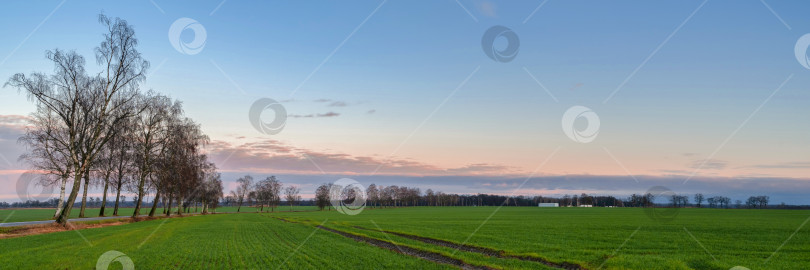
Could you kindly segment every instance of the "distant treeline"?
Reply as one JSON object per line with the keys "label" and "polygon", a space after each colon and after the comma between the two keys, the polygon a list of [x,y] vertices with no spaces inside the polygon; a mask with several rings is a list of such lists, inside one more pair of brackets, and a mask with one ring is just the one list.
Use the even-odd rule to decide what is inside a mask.
{"label": "distant treeline", "polygon": [[[565,195],[561,197],[531,196],[510,196],[486,194],[451,194],[427,189],[422,193],[421,189],[402,186],[379,186],[371,183],[364,193],[348,191],[341,194],[342,200],[350,202],[364,195],[368,207],[449,206],[536,206],[540,203],[558,203],[560,207],[576,207],[586,205],[596,207],[649,207],[654,206],[677,207],[756,209],[810,209],[810,205],[788,205],[784,203],[772,205],[768,196],[751,196],[744,201],[738,199],[733,202],[729,197],[721,196],[706,197],[700,193],[689,196],[673,194],[666,195],[642,194],[633,194],[623,199],[612,196],[589,195],[584,193],[579,195]],[[253,178],[246,177],[240,178],[239,183],[244,185],[245,195],[240,202],[240,196],[234,192],[230,195],[221,197],[219,206],[252,206],[259,207],[266,205],[258,194],[261,194],[264,181],[277,181],[274,176],[254,184],[244,181]],[[302,206],[317,206],[322,209],[330,207],[332,184],[322,184],[316,191],[315,198],[307,200],[297,200],[293,203]],[[32,200],[12,203],[0,202],[0,208],[21,208],[56,207],[59,201],[55,198],[45,201]],[[121,206],[126,207],[134,207],[137,203],[137,198],[127,201],[125,196],[121,196]],[[90,197],[87,203],[88,207],[100,207],[103,199]],[[280,196],[280,187],[274,196],[279,203],[284,196]],[[190,201],[183,204],[184,208],[194,207],[195,203]],[[164,207],[162,202],[157,206]],[[661,203],[664,199],[668,203]]]}

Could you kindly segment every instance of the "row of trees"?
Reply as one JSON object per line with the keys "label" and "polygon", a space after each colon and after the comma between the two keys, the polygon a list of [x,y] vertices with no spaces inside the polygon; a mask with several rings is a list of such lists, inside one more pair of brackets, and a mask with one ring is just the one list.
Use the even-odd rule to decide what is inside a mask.
{"label": "row of trees", "polygon": [[254,183],[254,177],[247,175],[240,178],[236,181],[238,185],[236,189],[230,192],[230,195],[223,197],[224,204],[229,205],[237,204],[237,212],[241,212],[241,206],[246,205],[258,207],[260,212],[264,212],[264,208],[268,207],[270,211],[275,211],[275,208],[279,206],[281,202],[283,192],[284,198],[292,210],[293,205],[301,201],[300,190],[297,186],[289,185],[283,188],[283,184],[274,176],[270,176],[264,179]]}
{"label": "row of trees", "polygon": [[[706,206],[710,208],[730,208],[731,199],[729,197],[721,196],[715,196],[707,198],[702,193],[698,193],[693,196],[694,202],[693,206],[700,208]],[[624,202],[624,206],[635,207],[648,207],[654,205],[656,197],[653,194],[647,193],[641,195],[633,194]],[[690,206],[689,197],[685,195],[671,194],[664,199],[668,199],[672,207],[685,207]],[[761,208],[766,208],[769,200],[768,196],[753,196],[748,199],[747,207],[752,208],[758,207]],[[736,208],[742,208],[742,201],[736,200]],[[708,205],[703,204],[704,200]]]}
{"label": "row of trees", "polygon": [[[129,191],[137,195],[133,217],[140,215],[146,197],[153,193],[154,199],[149,215],[154,216],[157,202],[168,197],[168,205],[193,201],[202,202],[204,212],[209,205],[215,207],[222,195],[221,179],[214,166],[200,150],[208,141],[197,123],[184,116],[181,103],[151,91],[140,91],[140,84],[145,80],[149,62],[144,59],[136,48],[138,44],[134,30],[125,20],[99,15],[99,21],[105,28],[102,42],[94,51],[100,73],[90,74],[85,71],[85,58],[74,51],[53,50],[46,53],[46,57],[54,63],[54,73],[49,75],[43,73],[15,74],[6,84],[25,92],[36,108],[31,117],[31,124],[20,141],[29,148],[29,152],[21,157],[36,170],[44,174],[43,184],[60,186],[60,194],[55,217],[58,223],[65,225],[81,189],[82,193],[80,217],[85,216],[88,188],[95,185],[103,189],[100,215],[104,215],[108,192],[115,192],[114,215],[117,215],[122,191]],[[70,192],[66,199],[64,194],[69,187]]]}
{"label": "row of trees", "polygon": [[[576,195],[565,195],[561,197],[528,196],[510,196],[486,194],[467,195],[449,194],[440,191],[435,193],[431,188],[422,193],[419,188],[413,188],[393,185],[389,186],[379,186],[371,183],[365,191],[365,199],[361,197],[350,189],[345,190],[339,199],[349,203],[354,200],[364,199],[367,207],[433,206],[535,206],[539,203],[557,203],[561,206],[576,206],[589,205],[599,207],[650,207],[656,205],[656,195],[650,193],[640,194],[633,194],[624,200],[611,196],[595,196],[586,194]],[[708,207],[717,208],[729,208],[731,199],[723,196],[717,196],[706,198],[699,193],[694,195],[695,204],[692,206],[701,207],[704,201],[708,201]],[[330,206],[330,191],[333,187],[333,183],[319,185],[315,193],[314,204],[322,210]],[[689,207],[689,196],[673,194],[662,199],[668,199],[673,207]],[[765,196],[752,196],[746,203],[747,208],[767,208],[769,198]],[[743,208],[741,201],[737,200],[736,208]]]}
{"label": "row of trees", "polygon": [[748,198],[746,202],[746,206],[749,208],[766,208],[768,204],[770,199],[769,196],[752,196]]}

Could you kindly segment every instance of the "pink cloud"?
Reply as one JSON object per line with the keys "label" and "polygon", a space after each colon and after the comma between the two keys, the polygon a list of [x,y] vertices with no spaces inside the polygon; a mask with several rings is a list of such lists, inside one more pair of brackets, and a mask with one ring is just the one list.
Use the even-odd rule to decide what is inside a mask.
{"label": "pink cloud", "polygon": [[515,168],[493,164],[472,164],[456,168],[444,168],[429,164],[398,158],[383,159],[365,156],[355,156],[343,153],[322,152],[309,149],[294,147],[275,140],[262,140],[264,141],[236,144],[223,141],[214,141],[208,147],[209,155],[223,171],[246,171],[266,173],[313,174],[321,173],[355,175],[367,175],[371,174],[386,175],[407,175],[414,176],[437,175],[501,175],[508,172],[512,172]]}

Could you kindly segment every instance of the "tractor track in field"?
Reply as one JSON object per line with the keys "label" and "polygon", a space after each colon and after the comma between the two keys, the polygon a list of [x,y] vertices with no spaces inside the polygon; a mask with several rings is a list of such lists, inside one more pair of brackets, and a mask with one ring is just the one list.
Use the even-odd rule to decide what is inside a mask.
{"label": "tractor track in field", "polygon": [[514,255],[505,254],[505,251],[482,247],[464,244],[460,244],[444,240],[408,234],[391,231],[373,229],[357,226],[353,226],[354,228],[363,230],[374,231],[379,231],[422,242],[433,245],[442,246],[456,249],[462,251],[482,254],[487,256],[510,259],[516,259],[537,262],[551,267],[570,270],[586,270],[586,268],[580,265],[566,262],[558,263],[553,262],[540,258],[528,256]]}
{"label": "tractor track in field", "polygon": [[[400,246],[390,242],[365,236],[355,234],[318,225],[317,228],[337,234],[354,240],[358,242],[366,243],[377,247],[387,249],[402,254],[438,263],[452,265],[464,269],[471,269],[494,270],[495,268],[473,265],[467,263],[462,260],[453,258],[437,253],[404,246]],[[272,217],[285,222],[294,223],[305,225],[305,224],[298,222],[276,217]]]}
{"label": "tractor track in field", "polygon": [[490,267],[470,265],[459,259],[452,258],[441,254],[417,249],[405,246],[399,246],[390,242],[364,236],[357,235],[342,231],[322,226],[317,226],[321,229],[335,233],[359,242],[362,242],[403,254],[438,263],[454,265],[463,269],[487,269],[485,270],[495,269]]}

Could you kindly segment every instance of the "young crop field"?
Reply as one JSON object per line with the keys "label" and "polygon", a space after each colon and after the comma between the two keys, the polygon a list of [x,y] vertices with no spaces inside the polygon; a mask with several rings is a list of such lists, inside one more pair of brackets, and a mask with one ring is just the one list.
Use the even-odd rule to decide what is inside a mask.
{"label": "young crop field", "polygon": [[[6,209],[0,210],[0,223],[48,220],[52,219],[55,209],[49,208],[42,208],[38,209]],[[291,208],[289,206],[275,207],[275,211],[306,211],[316,210],[315,206],[295,206]],[[226,207],[220,207],[216,209],[212,209],[209,211],[222,213],[231,212],[237,212],[237,207],[228,206]],[[135,208],[119,208],[118,216],[128,217],[133,214]],[[98,217],[100,208],[87,208],[85,211],[86,217]],[[243,206],[239,212],[257,212],[260,208]],[[79,207],[74,207],[71,212],[71,218],[78,218],[80,211]],[[105,216],[112,216],[113,212],[113,208],[105,208]],[[141,210],[141,215],[147,215],[151,208],[147,207]],[[197,208],[190,208],[190,213],[199,213],[201,209]],[[162,213],[163,208],[157,208],[158,213]],[[270,212],[270,209],[265,207],[264,211]]]}
{"label": "young crop field", "polygon": [[551,269],[728,269],[738,266],[754,269],[807,269],[810,265],[810,229],[802,226],[810,217],[810,211],[764,210],[681,209],[672,220],[653,220],[640,208],[433,207],[414,207],[387,209],[367,209],[355,217],[330,211],[224,214],[146,221],[124,225],[21,237],[0,240],[0,265],[16,268],[53,268],[86,269],[94,266],[101,255],[110,250],[122,252],[132,260],[135,267],[141,269],[176,267],[186,269],[217,268],[305,269],[326,268],[392,268]]}
{"label": "young crop field", "polygon": [[347,238],[303,225],[288,223],[272,218],[265,214],[219,214],[213,215],[146,221],[126,225],[76,231],[69,231],[0,240],[0,264],[5,269],[93,269],[101,255],[110,250],[122,252],[130,258],[137,269],[165,269],[170,268],[193,269],[294,269],[351,268],[366,265],[382,268],[393,268],[439,269],[448,267],[355,242]]}

